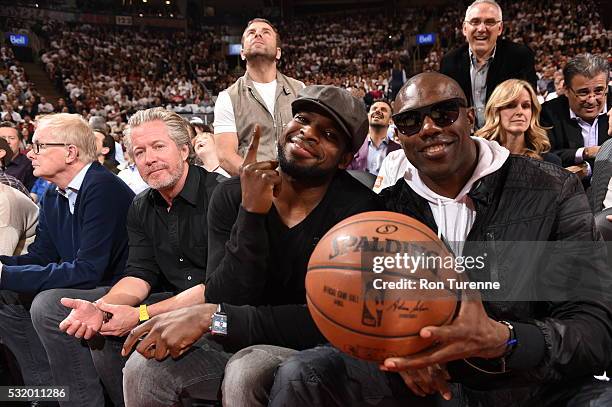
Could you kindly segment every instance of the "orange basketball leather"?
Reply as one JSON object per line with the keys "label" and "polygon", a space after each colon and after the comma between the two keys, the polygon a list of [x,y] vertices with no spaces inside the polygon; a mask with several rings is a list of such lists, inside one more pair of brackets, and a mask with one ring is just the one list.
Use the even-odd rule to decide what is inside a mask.
{"label": "orange basketball leather", "polygon": [[446,287],[442,288],[392,289],[376,289],[384,282],[404,282],[412,280],[418,288],[421,279],[434,283],[457,277],[454,270],[440,267],[422,267],[412,270],[394,267],[379,273],[373,273],[372,257],[391,257],[405,253],[412,256],[447,257],[452,256],[444,245],[431,230],[421,223],[407,216],[390,212],[367,212],[350,217],[332,228],[319,242],[310,259],[306,281],[307,300],[310,313],[321,332],[334,346],[356,357],[368,360],[381,361],[388,357],[408,355],[427,348],[431,343],[419,336],[420,328],[430,325],[442,325],[450,322],[455,314],[457,294]]}

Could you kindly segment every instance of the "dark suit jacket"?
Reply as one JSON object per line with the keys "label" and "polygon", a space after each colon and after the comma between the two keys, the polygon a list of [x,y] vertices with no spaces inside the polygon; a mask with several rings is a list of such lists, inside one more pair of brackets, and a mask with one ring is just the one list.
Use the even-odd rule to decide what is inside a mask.
{"label": "dark suit jacket", "polygon": [[[569,102],[566,96],[560,96],[542,104],[541,125],[552,128],[547,132],[551,143],[551,152],[560,156],[564,167],[575,165],[575,155],[578,148],[584,147],[584,141],[582,135],[581,129],[577,121],[570,118],[569,107]],[[607,133],[608,131],[608,115],[600,115],[598,118],[598,145],[601,145],[610,138]],[[607,104],[609,110],[612,106],[612,96],[609,90]],[[594,161],[590,159],[591,169]]]}
{"label": "dark suit jacket", "polygon": [[[496,47],[495,56],[488,71],[487,78],[486,100],[488,100],[495,87],[502,82],[509,79],[521,79],[525,80],[531,84],[536,91],[537,87],[537,78],[534,66],[534,52],[526,46],[502,39],[498,39]],[[440,73],[447,75],[457,81],[465,93],[470,105],[473,105],[471,80],[470,73],[469,46],[467,43],[449,52],[442,58],[440,68]]]}
{"label": "dark suit jacket", "polygon": [[[347,169],[352,170],[367,171],[367,161],[369,149],[368,143],[370,139],[367,135],[364,142],[354,157]],[[399,144],[391,140],[388,140],[387,155],[393,151],[400,149],[401,147]]]}

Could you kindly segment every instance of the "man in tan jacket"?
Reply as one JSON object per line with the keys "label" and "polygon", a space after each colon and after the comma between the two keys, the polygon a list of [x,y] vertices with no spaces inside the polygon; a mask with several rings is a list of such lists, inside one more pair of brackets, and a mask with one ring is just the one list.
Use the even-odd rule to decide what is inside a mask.
{"label": "man in tan jacket", "polygon": [[214,114],[215,118],[214,125],[215,141],[221,167],[231,175],[236,175],[252,138],[255,122],[261,127],[261,139],[257,159],[260,161],[276,159],[276,141],[282,132],[284,127],[291,119],[291,102],[296,98],[298,91],[305,86],[302,82],[288,77],[277,71],[277,63],[281,58],[280,37],[277,30],[268,20],[257,18],[249,22],[242,36],[241,43],[241,58],[246,61],[246,73],[231,86],[220,93],[216,102]]}

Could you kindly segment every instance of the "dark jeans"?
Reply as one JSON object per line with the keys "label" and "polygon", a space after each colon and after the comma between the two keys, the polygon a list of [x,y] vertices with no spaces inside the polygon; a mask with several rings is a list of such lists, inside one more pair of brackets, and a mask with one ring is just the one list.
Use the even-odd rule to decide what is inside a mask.
{"label": "dark jeans", "polygon": [[0,291],[0,335],[3,341],[13,352],[20,366],[26,385],[52,385],[69,387],[69,401],[59,403],[64,407],[104,407],[104,397],[102,384],[94,367],[88,344],[59,331],[59,323],[69,314],[69,310],[60,303],[61,297],[81,298],[93,301],[101,297],[108,291],[108,287],[101,287],[93,290],[57,289],[44,291],[33,297],[4,290]]}
{"label": "dark jeans", "polygon": [[[123,395],[123,369],[127,361],[121,354],[122,347],[126,337],[103,336],[99,335],[89,341],[93,362],[96,370],[103,381],[106,389],[113,402],[117,406],[124,406]],[[174,294],[169,292],[151,294],[143,303],[148,305],[170,298]],[[76,298],[83,298],[83,295],[89,294],[77,294]],[[87,291],[82,291],[82,293],[87,293]]]}
{"label": "dark jeans", "polygon": [[453,400],[447,401],[438,395],[421,398],[413,394],[398,374],[380,371],[377,364],[357,360],[329,346],[324,346],[300,352],[284,361],[278,369],[270,395],[269,407],[290,406],[294,407],[307,406],[382,406],[481,407],[514,407],[537,406],[599,407],[612,406],[612,383],[600,381],[590,377],[572,380],[565,383],[557,383],[540,386],[535,385],[525,388],[499,389],[488,391],[475,391],[459,384],[452,384]]}
{"label": "dark jeans", "polygon": [[125,365],[123,382],[125,405],[129,407],[163,407],[179,405],[182,398],[186,397],[217,401],[225,367],[231,355],[223,351],[221,345],[211,340],[205,335],[192,346],[190,350],[177,359],[167,358],[160,362],[154,359],[146,359],[137,352],[133,352]]}
{"label": "dark jeans", "polygon": [[269,393],[274,381],[274,374],[279,365],[289,357],[297,352],[296,350],[268,345],[255,345],[236,352],[230,359],[225,368],[225,374],[222,385],[223,406],[228,407],[238,406],[243,407],[264,407],[268,405]]}

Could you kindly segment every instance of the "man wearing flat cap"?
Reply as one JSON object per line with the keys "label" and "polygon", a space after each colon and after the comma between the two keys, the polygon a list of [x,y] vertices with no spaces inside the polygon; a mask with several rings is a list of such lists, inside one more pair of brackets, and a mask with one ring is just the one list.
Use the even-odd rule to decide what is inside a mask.
{"label": "man wearing flat cap", "polygon": [[362,144],[368,131],[367,115],[363,103],[341,88],[317,85],[303,88],[292,103],[293,117],[277,141],[278,161],[256,161],[260,132],[257,126],[238,178],[234,177],[217,187],[209,207],[209,253],[205,293],[206,303],[160,315],[134,329],[125,341],[124,352],[126,356],[142,336],[124,371],[124,395],[127,406],[171,406],[179,402],[179,396],[217,400],[224,371],[223,399],[224,405],[241,406],[265,399],[273,381],[273,373],[278,364],[296,349],[305,349],[326,341],[312,323],[306,307],[304,282],[308,260],[318,240],[338,222],[354,214],[379,209],[376,196],[345,171],[355,153]]}

